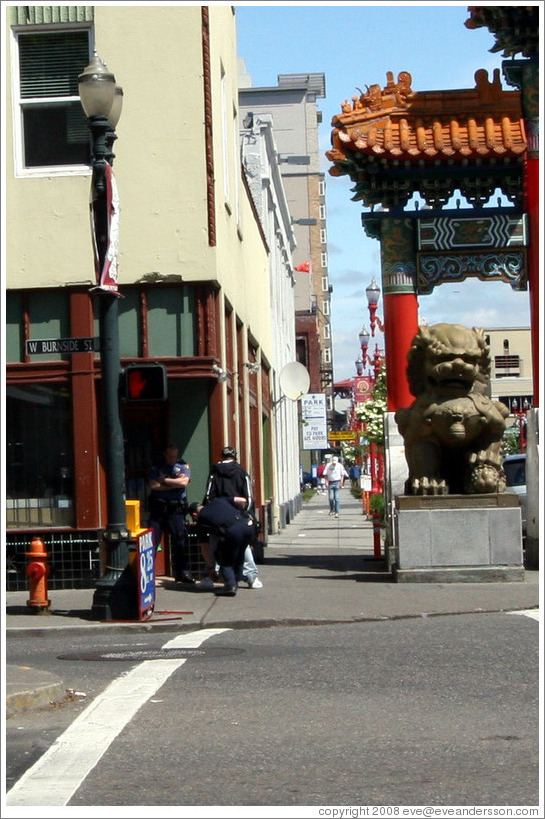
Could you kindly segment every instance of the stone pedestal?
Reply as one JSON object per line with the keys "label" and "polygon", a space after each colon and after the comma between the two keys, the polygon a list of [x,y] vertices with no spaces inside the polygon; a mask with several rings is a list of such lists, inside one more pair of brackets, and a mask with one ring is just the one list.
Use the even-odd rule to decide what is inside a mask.
{"label": "stone pedestal", "polygon": [[457,582],[522,581],[524,577],[520,509],[516,496],[507,494],[415,496],[400,495],[395,498],[394,524],[395,530],[395,559],[392,569],[395,582]]}

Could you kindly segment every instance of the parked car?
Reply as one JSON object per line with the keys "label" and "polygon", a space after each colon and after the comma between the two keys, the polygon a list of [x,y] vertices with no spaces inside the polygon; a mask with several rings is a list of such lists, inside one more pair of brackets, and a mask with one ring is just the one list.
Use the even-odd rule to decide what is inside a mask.
{"label": "parked car", "polygon": [[503,460],[503,466],[505,473],[507,486],[505,491],[517,495],[521,507],[522,527],[523,535],[526,536],[527,516],[527,498],[526,475],[526,454],[521,453],[508,456]]}
{"label": "parked car", "polygon": [[302,489],[316,488],[318,484],[317,478],[313,476],[310,472],[302,472],[302,481],[301,485]]}

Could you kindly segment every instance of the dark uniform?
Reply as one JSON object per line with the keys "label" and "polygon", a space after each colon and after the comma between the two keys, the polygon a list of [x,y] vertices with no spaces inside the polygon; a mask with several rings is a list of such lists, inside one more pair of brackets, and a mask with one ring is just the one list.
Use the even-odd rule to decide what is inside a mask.
{"label": "dark uniform", "polygon": [[256,538],[256,528],[254,520],[249,514],[235,505],[231,499],[223,497],[217,497],[208,501],[199,513],[198,524],[203,530],[215,534],[218,539],[215,557],[220,567],[225,583],[224,588],[216,590],[215,594],[225,594],[231,596],[236,594],[238,581],[242,578],[242,572],[245,548]]}
{"label": "dark uniform", "polygon": [[[174,567],[175,579],[180,582],[195,582],[189,571],[190,567],[187,545],[185,516],[187,508],[187,497],[185,488],[177,487],[169,489],[165,488],[151,490],[148,498],[149,510],[148,527],[153,529],[156,550],[165,531],[169,532]],[[164,458],[154,467],[149,476],[150,481],[159,481],[163,478],[175,478],[185,475],[190,479],[190,469],[186,462],[181,459],[171,465]]]}

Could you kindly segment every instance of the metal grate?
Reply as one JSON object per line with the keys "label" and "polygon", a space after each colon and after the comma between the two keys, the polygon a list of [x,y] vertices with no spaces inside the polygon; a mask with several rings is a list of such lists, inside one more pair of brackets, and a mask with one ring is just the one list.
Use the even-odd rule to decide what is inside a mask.
{"label": "metal grate", "polygon": [[[49,591],[65,589],[94,588],[101,574],[102,557],[101,553],[102,531],[91,531],[11,530],[6,533],[6,591],[26,591],[28,587],[28,578],[26,572],[28,561],[26,554],[34,537],[41,538],[49,555],[50,574],[47,583]],[[187,528],[187,538],[191,572],[197,578],[202,578],[207,571],[195,525],[191,524]]]}
{"label": "metal grate", "polygon": [[50,574],[48,578],[48,590],[76,588],[92,588],[100,575],[100,532],[94,531],[67,532],[51,531],[7,531],[6,536],[6,591],[23,591],[28,589],[28,579],[26,574],[27,560],[26,554],[34,537],[40,537],[49,555]]}

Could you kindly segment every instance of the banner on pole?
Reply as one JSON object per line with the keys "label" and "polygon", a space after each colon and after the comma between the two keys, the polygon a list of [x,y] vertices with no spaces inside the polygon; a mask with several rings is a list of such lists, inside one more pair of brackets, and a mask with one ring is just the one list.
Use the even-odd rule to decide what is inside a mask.
{"label": "banner on pole", "polygon": [[96,277],[97,285],[92,289],[118,293],[118,266],[119,244],[119,195],[113,169],[109,163],[104,163],[104,175],[106,206],[106,248],[103,264],[100,258],[98,247],[97,236],[103,215],[99,212],[104,203],[102,195],[94,196],[95,187],[93,178],[91,189],[90,212]]}

